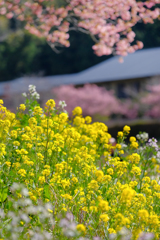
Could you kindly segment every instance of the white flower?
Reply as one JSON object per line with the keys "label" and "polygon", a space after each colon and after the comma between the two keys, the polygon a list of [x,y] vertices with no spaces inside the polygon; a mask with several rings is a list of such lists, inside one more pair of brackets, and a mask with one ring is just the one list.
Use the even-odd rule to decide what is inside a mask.
{"label": "white flower", "polygon": [[149,137],[148,133],[144,132],[143,134],[143,138],[146,142],[147,141]]}
{"label": "white flower", "polygon": [[156,157],[158,163],[160,163],[160,151],[158,151]]}
{"label": "white flower", "polygon": [[40,99],[40,93],[39,95],[37,92],[36,99]]}
{"label": "white flower", "polygon": [[120,144],[122,148],[126,148],[128,146],[126,144],[122,143]]}
{"label": "white flower", "polygon": [[27,223],[31,222],[30,221],[30,219],[26,214],[22,214],[20,217],[21,219]]}
{"label": "white flower", "polygon": [[157,140],[156,139],[152,137],[153,138],[148,140],[148,145],[156,149],[157,152],[158,150]]}
{"label": "white flower", "polygon": [[27,97],[27,95],[25,91],[24,93],[22,93],[23,98],[24,97]]}
{"label": "white flower", "polygon": [[27,188],[23,188],[21,192],[23,196],[28,196],[29,195],[28,190]]}
{"label": "white flower", "polygon": [[36,86],[32,85],[30,85],[29,84],[28,89],[30,93],[32,92],[36,92]]}
{"label": "white flower", "polygon": [[144,132],[140,134],[138,134],[136,135],[137,139],[145,141],[147,141],[149,137],[148,133]]}
{"label": "white flower", "polygon": [[40,97],[40,95],[36,92],[32,92],[31,95],[37,99],[41,98]]}
{"label": "white flower", "polygon": [[117,238],[117,235],[115,233],[111,233],[110,235],[109,233],[109,239],[112,240]]}
{"label": "white flower", "polygon": [[152,233],[147,232],[149,233],[143,233],[145,232],[141,233],[138,239],[139,240],[150,240],[154,239],[154,234]]}
{"label": "white flower", "polygon": [[66,102],[63,100],[64,101],[59,101],[59,105],[63,108],[67,106]]}

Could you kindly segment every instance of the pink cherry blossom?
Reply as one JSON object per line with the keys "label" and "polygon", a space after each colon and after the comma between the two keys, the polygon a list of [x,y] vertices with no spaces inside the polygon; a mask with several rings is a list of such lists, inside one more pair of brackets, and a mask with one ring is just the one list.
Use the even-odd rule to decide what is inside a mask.
{"label": "pink cherry blossom", "polygon": [[85,87],[75,88],[74,86],[70,85],[65,85],[55,88],[51,89],[54,95],[54,99],[55,99],[57,103],[61,100],[65,100],[65,101],[67,105],[66,109],[70,116],[72,115],[72,110],[77,106],[78,106],[82,107],[84,116],[90,115],[94,118],[99,115],[102,116],[110,117],[112,114],[116,114],[120,116],[125,116],[129,118],[134,118],[137,116],[138,110],[138,106],[133,104],[131,104],[131,101],[127,101],[127,103],[123,103],[118,99],[115,96],[113,91],[108,91],[103,87],[98,87],[97,85],[93,84],[87,84],[83,86]]}
{"label": "pink cherry blossom", "polygon": [[138,42],[134,45],[135,34],[131,29],[137,22],[142,21],[145,23],[154,23],[154,19],[158,18],[160,14],[160,10],[157,5],[160,4],[160,0],[150,0],[146,1],[126,0],[71,0],[65,1],[65,8],[63,5],[57,8],[55,5],[55,0],[37,0],[36,2],[32,0],[19,0],[3,1],[0,1],[0,15],[6,15],[9,19],[13,16],[26,23],[26,29],[31,33],[39,37],[44,37],[51,44],[69,47],[69,30],[79,30],[91,35],[95,42],[93,49],[98,56],[114,54],[125,56],[125,55],[143,47],[142,43]]}
{"label": "pink cherry blossom", "polygon": [[150,91],[143,97],[141,97],[140,102],[146,106],[145,115],[155,118],[160,117],[160,104],[159,106],[160,98],[160,84],[156,85],[150,86],[147,86],[147,89]]}

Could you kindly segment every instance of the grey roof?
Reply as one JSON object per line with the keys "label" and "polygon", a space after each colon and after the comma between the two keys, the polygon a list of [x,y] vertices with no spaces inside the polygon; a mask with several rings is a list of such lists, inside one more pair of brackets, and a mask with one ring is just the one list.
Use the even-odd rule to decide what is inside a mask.
{"label": "grey roof", "polygon": [[36,85],[38,91],[48,90],[53,87],[65,84],[74,84],[72,85],[90,83],[106,82],[122,80],[128,79],[141,78],[155,76],[160,75],[160,47],[155,48],[147,49],[140,50],[128,55],[129,56],[124,57],[124,62],[122,63],[118,62],[119,56],[113,57],[90,68],[79,73],[73,74],[60,75],[44,77],[24,77],[10,81],[6,82],[0,82],[0,96],[7,92],[8,93],[18,93],[27,91],[29,83],[30,84]]}
{"label": "grey roof", "polygon": [[114,81],[118,80],[148,77],[158,75],[160,74],[160,47],[157,48],[145,49],[144,49],[128,55],[129,56],[124,57],[124,61],[123,63],[119,63],[118,59],[120,58],[118,57],[113,57],[99,64],[84,71],[79,74],[79,79],[85,80],[89,82],[94,81],[92,82],[99,81],[97,82],[110,81]]}

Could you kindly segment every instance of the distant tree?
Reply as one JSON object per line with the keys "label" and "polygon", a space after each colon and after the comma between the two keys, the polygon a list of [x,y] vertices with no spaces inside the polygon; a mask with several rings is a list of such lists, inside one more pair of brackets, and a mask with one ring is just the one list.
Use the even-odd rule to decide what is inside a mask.
{"label": "distant tree", "polygon": [[64,46],[68,47],[70,46],[69,37],[69,30],[77,30],[89,34],[96,43],[93,47],[94,51],[98,56],[114,54],[124,56],[135,51],[143,47],[142,42],[138,41],[135,44],[135,33],[131,30],[136,24],[137,22],[142,21],[145,23],[153,23],[153,20],[159,17],[160,11],[157,4],[159,4],[160,0],[137,1],[133,0],[111,0],[65,0],[37,0],[36,2],[32,0],[24,1],[26,0],[9,0],[0,2],[0,14],[5,15],[9,18],[15,17],[20,20],[26,22],[25,28],[31,33],[39,37],[42,37],[46,39],[52,48]]}
{"label": "distant tree", "polygon": [[149,86],[151,85],[147,86],[148,91],[149,91],[145,96],[140,98],[140,102],[141,104],[145,104],[146,108],[145,111],[145,115],[153,118],[160,118],[160,104],[159,106],[160,100],[160,84],[156,84],[158,85]]}
{"label": "distant tree", "polygon": [[0,68],[0,81],[12,80],[13,79],[17,77],[18,77],[31,74],[36,74],[40,73],[40,68],[39,64],[36,60],[41,51],[41,47],[38,47],[38,45],[42,44],[43,41],[29,34],[26,34],[22,31],[20,30],[15,33],[14,32],[9,34],[6,40],[0,43],[0,63],[1,61]]}
{"label": "distant tree", "polygon": [[12,80],[16,78],[25,76],[42,75],[49,75],[66,74],[75,73],[83,70],[109,58],[109,56],[105,56],[99,57],[94,54],[91,48],[93,41],[87,36],[83,33],[77,32],[71,32],[71,47],[61,50],[60,54],[54,53],[44,39],[40,39],[35,36],[28,33],[19,29],[18,31],[10,33],[5,40],[0,42],[0,81]]}
{"label": "distant tree", "polygon": [[138,39],[143,42],[144,46],[144,48],[160,47],[160,22],[157,18],[154,23],[155,24],[143,24],[143,22],[139,23],[133,27],[134,32],[135,30],[136,35],[136,39]]}
{"label": "distant tree", "polygon": [[119,116],[120,117],[124,116],[127,118],[136,118],[137,114],[137,106],[134,104],[131,105],[131,101],[129,101],[125,103],[121,102],[115,95],[113,91],[108,91],[103,87],[98,87],[97,85],[93,84],[87,84],[82,87],[76,88],[73,86],[66,85],[58,87],[53,89],[54,98],[55,100],[58,105],[59,101],[64,100],[65,101],[67,105],[66,109],[70,116],[72,115],[72,111],[76,106],[80,106],[83,110],[83,115],[85,116],[89,115],[93,117],[94,120],[99,119],[105,117],[105,119],[115,116]]}

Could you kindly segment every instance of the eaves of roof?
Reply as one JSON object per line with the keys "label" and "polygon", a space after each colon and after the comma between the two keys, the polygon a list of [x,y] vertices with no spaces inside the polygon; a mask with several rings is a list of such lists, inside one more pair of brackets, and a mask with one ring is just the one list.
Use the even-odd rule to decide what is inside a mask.
{"label": "eaves of roof", "polygon": [[42,77],[24,77],[13,80],[14,81],[2,82],[0,84],[0,95],[2,95],[8,91],[8,93],[18,93],[22,92],[27,91],[29,83],[37,86],[37,91],[47,91],[53,87],[61,85],[66,85],[70,84],[77,85],[88,83],[95,83],[116,81],[130,79],[142,78],[160,75],[160,47],[156,47],[158,48],[145,49],[137,51],[134,53],[130,54],[124,58],[124,62],[120,63],[118,60],[118,56],[109,59],[81,72],[74,74],[58,75],[54,76]]}

